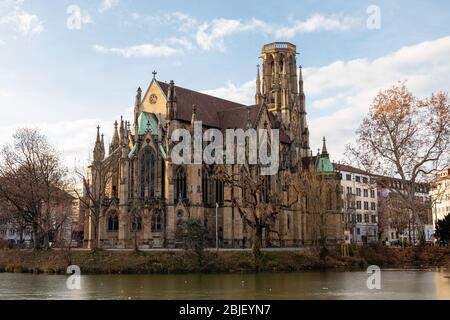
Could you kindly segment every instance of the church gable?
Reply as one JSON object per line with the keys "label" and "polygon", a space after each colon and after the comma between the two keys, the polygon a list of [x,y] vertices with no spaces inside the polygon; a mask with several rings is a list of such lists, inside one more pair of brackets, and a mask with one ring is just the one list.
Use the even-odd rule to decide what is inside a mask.
{"label": "church gable", "polygon": [[167,99],[166,94],[161,87],[158,82],[154,79],[150,84],[148,89],[143,98],[142,103],[141,111],[151,113],[166,115],[166,111]]}

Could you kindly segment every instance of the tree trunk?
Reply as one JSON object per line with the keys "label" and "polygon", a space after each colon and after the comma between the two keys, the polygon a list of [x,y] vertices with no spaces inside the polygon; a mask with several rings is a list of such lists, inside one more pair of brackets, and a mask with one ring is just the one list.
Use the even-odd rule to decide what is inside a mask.
{"label": "tree trunk", "polygon": [[43,237],[43,248],[44,250],[48,250],[49,248],[49,236],[48,232],[44,234]]}
{"label": "tree trunk", "polygon": [[35,250],[39,250],[40,247],[39,242],[40,240],[38,234],[38,227],[36,223],[33,223],[32,226],[32,235],[33,249]]}
{"label": "tree trunk", "polygon": [[97,222],[95,220],[93,224],[92,222],[93,230],[93,239],[91,239],[91,249],[92,251],[96,251],[99,247],[98,226],[99,227]]}
{"label": "tree trunk", "polygon": [[256,271],[259,271],[260,267],[261,253],[262,242],[263,228],[261,225],[257,224],[255,227],[255,235],[253,245],[253,252],[255,267]]}

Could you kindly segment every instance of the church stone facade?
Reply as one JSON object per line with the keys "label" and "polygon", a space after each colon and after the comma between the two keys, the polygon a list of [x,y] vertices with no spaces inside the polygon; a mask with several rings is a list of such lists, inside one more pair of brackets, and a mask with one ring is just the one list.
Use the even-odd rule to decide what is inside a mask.
{"label": "church stone facade", "polygon": [[[156,80],[156,72],[145,93],[138,87],[132,121],[121,120],[115,123],[113,137],[106,155],[105,144],[98,128],[96,144],[93,152],[94,162],[108,165],[111,178],[108,182],[103,214],[100,219],[99,231],[100,245],[105,248],[132,248],[136,245],[141,248],[177,248],[183,246],[183,223],[190,218],[200,219],[208,230],[207,239],[210,246],[215,247],[217,231],[220,248],[246,248],[252,245],[252,231],[243,222],[231,199],[241,192],[213,178],[214,167],[203,164],[175,165],[171,160],[170,151],[173,144],[170,139],[173,130],[180,128],[193,130],[194,121],[202,121],[203,129],[214,128],[224,131],[228,129],[269,128],[280,129],[280,168],[278,174],[269,178],[269,188],[276,191],[284,203],[293,198],[294,190],[286,185],[287,178],[293,172],[315,164],[323,157],[328,158],[327,152],[314,158],[310,149],[302,71],[298,72],[296,46],[290,43],[271,43],[262,47],[262,71],[257,70],[255,105],[243,105],[176,86],[173,80],[167,83]],[[294,209],[285,207],[274,222],[278,236],[273,239],[264,238],[264,246],[295,247],[308,245],[312,241],[309,229],[307,207]],[[337,225],[329,239],[340,243],[344,233],[341,224],[341,212],[338,202],[340,196],[337,190],[333,197]],[[90,248],[94,239],[92,219],[88,216],[85,226],[84,238],[85,246]],[[229,165],[234,172],[244,169],[245,165]],[[97,181],[93,177],[97,166],[91,165],[91,181]]]}

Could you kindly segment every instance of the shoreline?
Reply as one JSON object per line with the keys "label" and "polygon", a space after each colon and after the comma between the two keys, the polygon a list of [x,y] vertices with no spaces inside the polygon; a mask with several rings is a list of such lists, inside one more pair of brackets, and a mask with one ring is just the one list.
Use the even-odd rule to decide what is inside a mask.
{"label": "shoreline", "polygon": [[336,252],[330,251],[329,255],[324,258],[320,257],[318,250],[310,249],[290,251],[263,251],[259,271],[256,270],[251,252],[247,251],[222,251],[218,252],[204,251],[203,261],[200,265],[194,253],[183,251],[108,251],[102,250],[96,251],[76,250],[68,252],[63,250],[35,251],[29,250],[0,250],[0,272],[47,274],[66,274],[67,265],[79,265],[82,274],[185,274],[192,273],[196,274],[251,273],[272,273],[314,271],[364,271],[370,265],[376,265],[386,271],[433,271],[429,269],[445,268],[450,271],[450,248],[442,248],[432,247],[399,249],[376,246],[353,248],[349,257],[340,257]]}

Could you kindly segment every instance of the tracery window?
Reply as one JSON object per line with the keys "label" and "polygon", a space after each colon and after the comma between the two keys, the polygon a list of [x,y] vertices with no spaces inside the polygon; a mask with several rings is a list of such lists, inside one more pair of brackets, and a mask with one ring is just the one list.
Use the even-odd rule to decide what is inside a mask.
{"label": "tracery window", "polygon": [[152,214],[151,221],[151,230],[154,232],[160,232],[162,229],[162,216],[160,211],[156,211]]}
{"label": "tracery window", "polygon": [[141,170],[140,175],[140,195],[143,199],[146,195],[146,189],[148,198],[153,198],[155,194],[155,186],[156,182],[155,180],[156,162],[156,158],[155,154],[151,148],[147,146],[144,150],[141,156],[141,160],[140,167]]}
{"label": "tracery window", "polygon": [[183,167],[179,167],[176,172],[175,179],[175,189],[174,198],[175,202],[182,200],[187,198],[187,190],[186,179],[187,177],[185,169]]}
{"label": "tracery window", "polygon": [[114,213],[109,214],[108,219],[108,231],[112,232],[120,230],[119,229],[119,220],[118,216],[116,212],[112,212]]}

